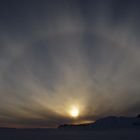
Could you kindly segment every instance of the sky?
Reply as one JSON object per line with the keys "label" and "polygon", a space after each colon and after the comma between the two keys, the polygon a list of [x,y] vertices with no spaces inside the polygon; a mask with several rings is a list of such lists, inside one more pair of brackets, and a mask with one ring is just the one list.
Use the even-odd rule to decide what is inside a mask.
{"label": "sky", "polygon": [[[1,0],[0,3],[0,127],[55,127],[61,124],[72,123],[81,123],[89,121],[93,121],[102,117],[111,115],[122,116],[136,116],[140,111],[140,27],[140,2],[133,0],[57,0]],[[73,118],[70,113],[72,108],[77,108],[79,115],[77,118]]]}

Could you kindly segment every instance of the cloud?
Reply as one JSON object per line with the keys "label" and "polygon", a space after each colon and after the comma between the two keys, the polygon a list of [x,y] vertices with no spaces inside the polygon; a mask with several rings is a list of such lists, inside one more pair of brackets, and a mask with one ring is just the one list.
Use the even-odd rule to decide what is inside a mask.
{"label": "cloud", "polygon": [[[72,105],[76,105],[80,111],[80,116],[79,120],[93,120],[106,115],[135,115],[139,110],[140,103],[139,93],[140,89],[139,84],[140,79],[139,77],[140,65],[139,30],[136,25],[140,21],[138,21],[136,12],[131,12],[131,4],[127,3],[130,8],[122,9],[118,3],[115,11],[114,5],[109,1],[105,6],[103,2],[90,2],[66,2],[68,1],[57,4],[55,3],[48,3],[40,4],[42,10],[35,3],[32,7],[30,4],[26,7],[19,5],[22,8],[14,18],[14,12],[11,6],[11,18],[6,16],[6,20],[2,20],[7,23],[5,24],[0,23],[1,27],[5,27],[2,31],[1,35],[0,62],[0,116],[0,122],[2,126],[13,125],[33,127],[55,126],[62,123],[69,123],[73,122],[68,113],[69,109]],[[27,12],[31,16],[23,16],[22,23],[17,18]],[[115,19],[113,15],[121,8],[122,14],[118,13]],[[10,25],[6,22],[13,19],[15,21]],[[130,11],[127,15],[127,13],[128,9]],[[126,18],[121,19],[122,16]]]}

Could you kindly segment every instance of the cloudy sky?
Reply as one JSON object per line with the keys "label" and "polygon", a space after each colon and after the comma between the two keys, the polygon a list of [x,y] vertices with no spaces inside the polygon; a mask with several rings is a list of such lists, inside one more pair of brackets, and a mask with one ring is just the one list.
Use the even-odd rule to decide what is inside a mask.
{"label": "cloudy sky", "polygon": [[[113,115],[122,116],[120,115],[134,116],[140,112],[140,27],[140,2],[133,0],[58,0],[1,0],[0,3],[0,126],[17,127],[53,127],[65,123],[71,123],[89,121],[93,121],[103,116]],[[78,118],[72,118],[70,111],[73,106],[78,109],[79,113]]]}

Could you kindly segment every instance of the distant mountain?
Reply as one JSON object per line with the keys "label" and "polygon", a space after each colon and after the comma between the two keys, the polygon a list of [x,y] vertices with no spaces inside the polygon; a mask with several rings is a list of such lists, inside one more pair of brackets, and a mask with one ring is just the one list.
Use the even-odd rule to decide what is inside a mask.
{"label": "distant mountain", "polygon": [[111,116],[99,119],[96,122],[88,124],[73,125],[69,125],[65,124],[66,125],[61,125],[57,128],[62,129],[76,129],[89,130],[89,129],[93,130],[91,129],[95,130],[99,130],[114,129],[129,128],[140,128],[140,117],[139,115],[136,117],[119,117]]}
{"label": "distant mountain", "polygon": [[137,118],[140,118],[140,114],[139,115],[138,113]]}

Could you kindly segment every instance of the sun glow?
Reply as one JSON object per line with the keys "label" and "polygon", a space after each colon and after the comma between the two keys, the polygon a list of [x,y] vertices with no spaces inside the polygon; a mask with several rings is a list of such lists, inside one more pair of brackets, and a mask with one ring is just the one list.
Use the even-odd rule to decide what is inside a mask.
{"label": "sun glow", "polygon": [[79,116],[79,109],[75,106],[73,106],[70,111],[70,113],[71,117],[76,118]]}

